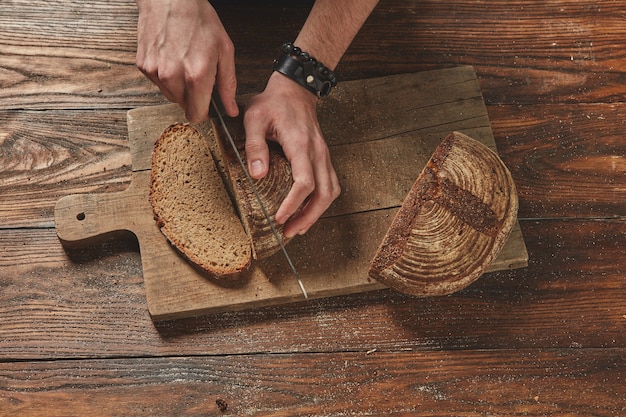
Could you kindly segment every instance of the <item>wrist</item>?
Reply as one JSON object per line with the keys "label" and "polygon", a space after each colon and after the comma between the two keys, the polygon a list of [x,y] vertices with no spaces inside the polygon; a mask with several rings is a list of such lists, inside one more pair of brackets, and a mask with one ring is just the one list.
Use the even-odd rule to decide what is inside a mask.
{"label": "wrist", "polygon": [[273,94],[278,94],[291,101],[296,100],[299,102],[304,102],[314,108],[317,104],[318,98],[287,77],[280,73],[275,71],[270,76],[266,86],[265,91],[275,93]]}

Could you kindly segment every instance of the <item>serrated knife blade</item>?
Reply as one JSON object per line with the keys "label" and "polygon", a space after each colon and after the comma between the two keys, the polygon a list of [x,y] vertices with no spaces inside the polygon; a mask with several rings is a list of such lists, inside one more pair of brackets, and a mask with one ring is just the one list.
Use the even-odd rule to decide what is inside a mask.
{"label": "serrated knife blade", "polygon": [[288,253],[272,219],[264,204],[244,161],[233,139],[222,115],[223,109],[219,97],[215,91],[214,93],[211,102],[220,124],[237,159],[254,194],[266,220],[270,226],[273,234],[278,243],[295,279],[296,279],[304,298],[308,298],[307,292],[291,258]]}

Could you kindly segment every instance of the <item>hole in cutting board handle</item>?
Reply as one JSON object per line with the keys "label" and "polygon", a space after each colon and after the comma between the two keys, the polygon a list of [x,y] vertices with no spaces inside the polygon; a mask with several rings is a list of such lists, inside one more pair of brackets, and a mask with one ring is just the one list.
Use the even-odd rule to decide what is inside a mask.
{"label": "hole in cutting board handle", "polygon": [[81,212],[76,215],[76,219],[79,221],[84,221],[86,217],[85,213],[83,212]]}

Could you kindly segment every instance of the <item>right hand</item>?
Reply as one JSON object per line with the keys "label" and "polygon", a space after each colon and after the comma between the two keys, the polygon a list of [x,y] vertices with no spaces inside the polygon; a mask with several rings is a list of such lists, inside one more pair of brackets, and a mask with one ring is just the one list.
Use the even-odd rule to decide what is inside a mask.
{"label": "right hand", "polygon": [[[332,163],[329,150],[318,123],[316,106],[318,99],[308,91],[280,73],[274,72],[270,77],[264,92],[251,98],[247,105],[244,121],[246,133],[246,155],[251,176],[256,179],[264,177],[269,170],[269,153],[267,139],[275,141],[280,144],[285,155],[291,165],[294,182],[290,191],[274,216],[278,224],[285,224],[284,234],[287,238],[306,233],[340,194],[340,185]],[[302,210],[297,211],[302,204]]]}
{"label": "right hand", "polygon": [[234,54],[234,45],[225,30],[215,10],[207,0],[137,0],[139,15],[137,34],[138,40],[136,63],[141,72],[157,85],[167,99],[178,104],[184,109],[187,121],[197,123],[207,120],[213,89],[215,84],[227,114],[232,117],[238,116],[239,110],[235,100],[236,90],[236,80]]}

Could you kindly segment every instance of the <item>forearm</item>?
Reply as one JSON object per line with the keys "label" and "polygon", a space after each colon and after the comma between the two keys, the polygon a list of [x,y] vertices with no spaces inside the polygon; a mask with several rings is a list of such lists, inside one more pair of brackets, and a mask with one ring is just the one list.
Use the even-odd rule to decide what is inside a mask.
{"label": "forearm", "polygon": [[378,0],[317,0],[314,5],[302,29],[294,43],[303,50],[307,52],[332,70],[334,69],[358,32],[378,2]]}

